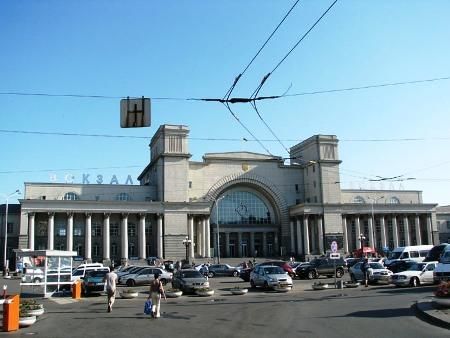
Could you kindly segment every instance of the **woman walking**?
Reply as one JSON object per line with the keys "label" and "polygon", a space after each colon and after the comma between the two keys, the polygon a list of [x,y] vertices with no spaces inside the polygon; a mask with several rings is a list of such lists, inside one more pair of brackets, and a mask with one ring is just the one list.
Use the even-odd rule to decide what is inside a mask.
{"label": "woman walking", "polygon": [[150,293],[149,298],[151,298],[152,302],[152,312],[151,314],[153,318],[159,318],[160,316],[160,308],[161,296],[163,296],[165,300],[167,298],[166,297],[164,289],[161,281],[160,280],[160,276],[158,273],[154,274],[154,279],[150,285]]}

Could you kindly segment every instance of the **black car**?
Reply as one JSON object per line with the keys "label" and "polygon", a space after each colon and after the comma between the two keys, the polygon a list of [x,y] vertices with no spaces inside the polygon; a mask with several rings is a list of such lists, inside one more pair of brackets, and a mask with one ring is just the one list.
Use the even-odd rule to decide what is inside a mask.
{"label": "black car", "polygon": [[253,268],[242,268],[239,273],[239,278],[240,278],[246,282],[249,282],[250,280],[250,275],[253,270]]}
{"label": "black car", "polygon": [[407,270],[413,265],[417,262],[409,260],[408,260],[397,260],[399,261],[395,261],[385,267],[394,273],[402,272]]}
{"label": "black car", "polygon": [[208,267],[208,277],[213,278],[211,277],[218,276],[231,276],[235,277],[239,276],[239,272],[240,268],[236,267],[233,267],[227,264],[213,264]]}
{"label": "black car", "polygon": [[344,274],[345,261],[342,258],[338,259],[332,259],[325,257],[315,259],[309,263],[298,266],[295,272],[296,276],[300,278],[304,278],[313,279],[318,277],[324,275],[328,277],[333,277],[336,272],[336,277],[341,278]]}

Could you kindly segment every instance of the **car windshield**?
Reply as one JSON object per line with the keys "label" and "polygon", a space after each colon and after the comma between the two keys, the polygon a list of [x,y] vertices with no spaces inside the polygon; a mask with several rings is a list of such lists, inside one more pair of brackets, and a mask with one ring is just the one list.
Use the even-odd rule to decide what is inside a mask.
{"label": "car windshield", "polygon": [[198,271],[186,271],[181,274],[182,279],[183,278],[203,278],[203,275]]}
{"label": "car windshield", "polygon": [[426,264],[417,263],[419,264],[415,264],[411,265],[412,266],[407,269],[410,271],[422,271],[425,265]]}
{"label": "car windshield", "polygon": [[403,252],[391,252],[389,256],[389,259],[399,259],[402,253]]}
{"label": "car windshield", "polygon": [[442,256],[441,258],[441,262],[444,263],[450,263],[450,251],[446,251]]}
{"label": "car windshield", "polygon": [[107,273],[107,271],[105,270],[99,270],[95,271],[90,271],[87,275],[90,277],[104,277]]}
{"label": "car windshield", "polygon": [[264,273],[267,274],[284,274],[284,270],[282,268],[275,266],[271,267],[265,267],[264,269]]}
{"label": "car windshield", "polygon": [[382,269],[384,268],[383,265],[377,262],[373,262],[369,264],[370,266],[370,268],[375,269]]}

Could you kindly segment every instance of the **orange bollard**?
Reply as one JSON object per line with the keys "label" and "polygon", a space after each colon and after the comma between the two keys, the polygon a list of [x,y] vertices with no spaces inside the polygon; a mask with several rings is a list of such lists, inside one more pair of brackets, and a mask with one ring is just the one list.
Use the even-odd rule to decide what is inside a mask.
{"label": "orange bollard", "polygon": [[19,329],[19,315],[20,303],[20,299],[19,295],[14,295],[8,297],[3,305],[3,330],[8,332],[15,331]]}
{"label": "orange bollard", "polygon": [[78,280],[77,282],[76,280],[72,286],[72,298],[75,299],[81,299],[81,282]]}

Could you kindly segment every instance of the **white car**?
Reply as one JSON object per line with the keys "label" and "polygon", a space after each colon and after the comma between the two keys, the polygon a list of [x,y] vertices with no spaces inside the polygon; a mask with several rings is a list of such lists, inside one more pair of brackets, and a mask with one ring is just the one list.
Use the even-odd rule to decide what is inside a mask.
{"label": "white car", "polygon": [[396,273],[392,275],[391,282],[397,286],[410,286],[414,287],[423,284],[433,284],[434,282],[433,273],[438,263],[439,262],[433,261],[435,262],[423,262],[414,264],[407,270],[402,272]]}
{"label": "white car", "polygon": [[173,280],[173,274],[164,270],[160,268],[154,267],[145,267],[137,272],[133,273],[127,274],[119,278],[119,284],[124,284],[130,287],[137,285],[150,284],[154,279],[154,274],[159,274],[161,281],[163,285]]}
{"label": "white car", "polygon": [[293,285],[292,279],[280,266],[257,265],[251,273],[250,276],[250,283],[252,288],[259,286],[266,288],[266,289],[271,288],[275,289],[278,288],[292,289]]}

